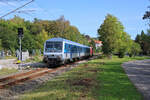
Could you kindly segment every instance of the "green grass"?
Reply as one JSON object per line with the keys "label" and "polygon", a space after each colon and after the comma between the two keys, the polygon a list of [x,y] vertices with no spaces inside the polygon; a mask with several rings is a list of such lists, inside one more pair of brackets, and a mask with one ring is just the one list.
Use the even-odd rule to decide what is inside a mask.
{"label": "green grass", "polygon": [[64,74],[53,79],[32,92],[25,93],[24,95],[21,95],[19,100],[142,100],[142,94],[138,93],[136,89],[133,85],[129,80],[127,76],[123,70],[121,66],[122,63],[127,61],[134,60],[140,60],[149,58],[147,57],[143,57],[127,58],[120,59],[116,57],[113,57],[113,59],[98,59],[90,61],[84,64],[82,64],[70,71],[65,73]]}
{"label": "green grass", "polygon": [[98,100],[142,100],[143,98],[141,94],[137,92],[136,88],[133,85],[129,80],[122,67],[121,66],[122,63],[125,62],[133,60],[139,60],[148,59],[148,57],[141,57],[127,58],[120,59],[115,57],[111,60],[105,59],[99,61],[105,63],[104,65],[100,67],[102,71],[101,71],[99,76],[98,77],[99,83],[100,81],[100,90],[96,91],[101,94],[98,96]]}
{"label": "green grass", "polygon": [[0,77],[2,75],[6,75],[17,72],[19,70],[15,69],[11,69],[3,68],[0,70]]}

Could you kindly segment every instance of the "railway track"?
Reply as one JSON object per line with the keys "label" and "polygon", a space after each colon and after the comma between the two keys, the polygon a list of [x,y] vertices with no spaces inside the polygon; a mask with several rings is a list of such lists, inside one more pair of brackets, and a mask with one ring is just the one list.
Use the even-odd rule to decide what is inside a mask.
{"label": "railway track", "polygon": [[54,69],[42,68],[31,70],[27,72],[25,72],[18,74],[7,76],[9,77],[0,78],[0,100],[12,100],[19,99],[16,97],[18,97],[17,95],[24,93],[27,91],[30,91],[37,88],[38,86],[42,86],[41,85],[49,80],[50,80],[57,76],[74,68],[75,66],[76,68],[79,64],[87,62],[89,60],[91,60],[96,58],[99,56],[95,56],[91,57],[91,58],[78,61],[64,65],[62,65],[59,67]]}
{"label": "railway track", "polygon": [[26,81],[34,79],[45,75],[49,73],[55,72],[60,69],[62,69],[66,66],[73,66],[78,63],[82,62],[82,59],[81,61],[77,61],[69,64],[63,65],[57,68],[52,69],[44,68],[40,68],[32,70],[27,72],[21,73],[15,75],[7,76],[9,77],[0,78],[0,89],[4,89],[12,86],[26,82]]}
{"label": "railway track", "polygon": [[0,79],[0,89],[2,89],[10,87],[21,83],[25,82],[29,80],[31,80],[35,78],[37,78],[49,73],[54,72],[58,70],[63,68],[65,66],[61,66],[61,67],[53,69],[43,68],[41,68],[33,70],[27,72],[21,73],[14,75],[6,77]]}

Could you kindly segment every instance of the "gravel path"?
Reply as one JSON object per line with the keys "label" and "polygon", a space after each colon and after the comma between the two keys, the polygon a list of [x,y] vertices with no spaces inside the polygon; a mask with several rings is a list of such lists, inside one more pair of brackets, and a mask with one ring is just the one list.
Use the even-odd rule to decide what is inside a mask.
{"label": "gravel path", "polygon": [[138,90],[139,91],[143,94],[144,98],[144,100],[150,100],[150,60],[144,60],[140,61],[132,61],[124,63],[122,66],[127,74],[130,80],[131,80]]}

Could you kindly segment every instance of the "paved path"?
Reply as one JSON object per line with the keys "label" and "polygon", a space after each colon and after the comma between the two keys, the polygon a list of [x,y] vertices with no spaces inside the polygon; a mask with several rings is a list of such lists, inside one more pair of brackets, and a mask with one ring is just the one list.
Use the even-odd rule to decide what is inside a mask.
{"label": "paved path", "polygon": [[122,65],[125,70],[125,71],[127,74],[129,78],[134,84],[137,88],[143,95],[144,96],[144,100],[150,100],[150,60],[143,60],[141,61],[135,61],[127,62]]}
{"label": "paved path", "polygon": [[[14,59],[0,59],[0,69],[3,68],[16,68],[16,70],[19,66],[19,64],[15,64],[15,62],[18,60]],[[40,63],[36,62],[38,63],[34,62],[36,63],[30,62],[29,63],[25,63],[21,64],[22,69],[23,68],[27,66],[30,66],[34,68],[41,67],[39,68],[43,67],[47,67],[47,65],[43,63]]]}
{"label": "paved path", "polygon": [[1,58],[0,63],[0,68],[18,68],[18,65],[13,63],[16,62],[16,59],[6,59],[2,60]]}

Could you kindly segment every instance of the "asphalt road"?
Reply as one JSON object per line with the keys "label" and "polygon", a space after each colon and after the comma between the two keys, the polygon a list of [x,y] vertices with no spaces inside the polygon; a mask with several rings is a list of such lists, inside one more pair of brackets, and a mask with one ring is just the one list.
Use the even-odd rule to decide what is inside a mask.
{"label": "asphalt road", "polygon": [[150,60],[144,60],[140,61],[133,61],[124,63],[122,66],[124,69],[130,80],[131,80],[138,90],[138,91],[142,93],[144,97],[144,100],[150,100]]}

